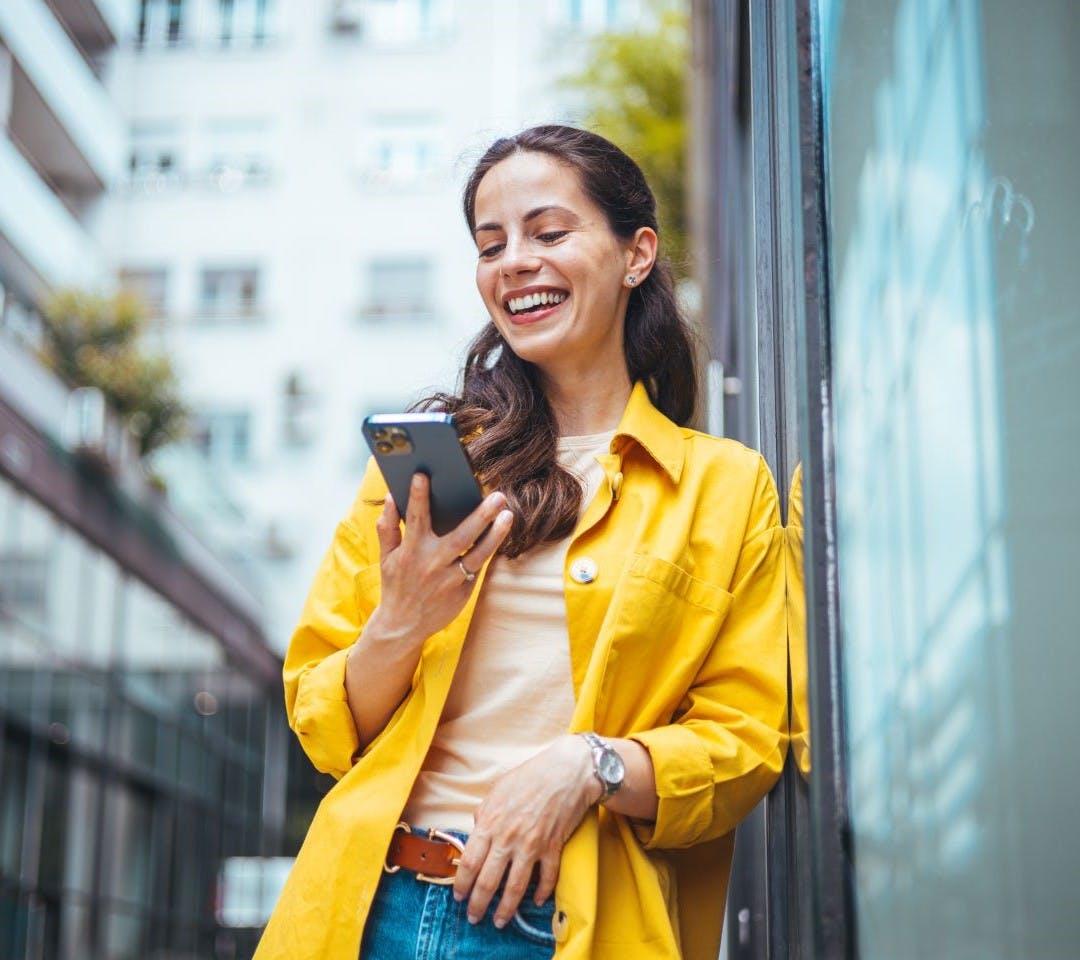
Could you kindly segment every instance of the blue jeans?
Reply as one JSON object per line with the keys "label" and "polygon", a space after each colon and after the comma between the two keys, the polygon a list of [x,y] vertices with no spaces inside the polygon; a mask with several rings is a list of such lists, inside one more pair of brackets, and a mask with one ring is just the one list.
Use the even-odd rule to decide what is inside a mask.
{"label": "blue jeans", "polygon": [[456,903],[451,885],[438,885],[419,880],[413,872],[402,869],[392,874],[383,873],[367,919],[360,952],[361,960],[477,960],[550,960],[554,952],[555,940],[552,930],[554,900],[550,897],[539,908],[533,901],[536,883],[530,883],[516,914],[503,929],[497,929],[491,921],[502,890],[494,897],[485,917],[476,925],[468,924],[467,901]]}

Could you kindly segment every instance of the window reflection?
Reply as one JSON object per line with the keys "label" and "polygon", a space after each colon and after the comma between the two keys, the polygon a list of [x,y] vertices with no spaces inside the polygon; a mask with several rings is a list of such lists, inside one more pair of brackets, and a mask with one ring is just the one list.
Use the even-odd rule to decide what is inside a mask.
{"label": "window reflection", "polygon": [[836,479],[845,702],[860,953],[867,956],[1065,956],[1080,935],[1080,920],[1065,900],[1080,849],[1073,834],[1061,835],[1078,775],[1051,744],[1070,721],[1078,601],[1067,547],[1080,533],[1080,519],[1071,479],[1076,473],[1078,298],[1074,225],[1080,210],[1073,169],[1080,133],[1076,103],[1080,65],[1069,52],[1080,29],[1080,9],[1064,0],[1026,6],[999,0],[900,0],[894,3],[843,4],[818,0],[823,29],[836,434]]}
{"label": "window reflection", "polygon": [[190,621],[160,595],[0,477],[0,957],[27,955],[30,936],[34,954],[46,957],[214,956],[213,882],[223,856],[262,853],[262,786],[266,734],[284,724],[277,687],[270,691],[226,658],[223,643]]}

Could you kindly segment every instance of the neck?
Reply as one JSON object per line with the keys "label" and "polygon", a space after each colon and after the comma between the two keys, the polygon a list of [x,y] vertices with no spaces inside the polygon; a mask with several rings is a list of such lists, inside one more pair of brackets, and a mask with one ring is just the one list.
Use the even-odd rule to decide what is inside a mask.
{"label": "neck", "polygon": [[632,385],[624,366],[604,376],[602,371],[592,370],[577,376],[543,377],[544,392],[555,416],[560,436],[577,436],[601,433],[617,428],[630,396]]}

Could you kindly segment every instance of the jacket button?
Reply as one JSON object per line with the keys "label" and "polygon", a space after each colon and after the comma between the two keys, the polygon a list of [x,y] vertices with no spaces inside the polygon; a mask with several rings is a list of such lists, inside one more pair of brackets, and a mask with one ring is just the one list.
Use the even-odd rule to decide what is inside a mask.
{"label": "jacket button", "polygon": [[552,919],[552,928],[553,934],[557,942],[562,943],[567,939],[569,932],[569,919],[566,913],[561,910],[557,910]]}
{"label": "jacket button", "polygon": [[623,475],[621,471],[616,473],[612,479],[612,494],[614,499],[618,500],[623,482]]}
{"label": "jacket button", "polygon": [[570,575],[573,580],[580,584],[588,584],[592,582],[596,579],[598,571],[597,564],[592,558],[586,557],[579,557],[573,561],[570,571]]}

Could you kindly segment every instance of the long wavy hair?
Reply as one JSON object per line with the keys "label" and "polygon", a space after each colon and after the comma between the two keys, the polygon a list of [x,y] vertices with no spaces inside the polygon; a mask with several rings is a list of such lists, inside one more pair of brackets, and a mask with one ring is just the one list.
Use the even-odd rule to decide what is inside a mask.
{"label": "long wavy hair", "polygon": [[[451,412],[467,442],[469,459],[485,487],[503,491],[516,519],[499,552],[511,558],[542,542],[561,540],[572,533],[581,510],[583,493],[579,481],[556,461],[558,428],[535,365],[518,357],[508,346],[492,322],[470,343],[459,394],[437,393],[419,402],[415,408]],[[593,132],[561,125],[542,125],[495,141],[477,162],[465,186],[463,203],[470,234],[475,230],[475,198],[482,179],[496,165],[520,150],[547,154],[576,171],[585,194],[604,212],[610,229],[621,239],[630,240],[642,225],[658,231],[655,199],[638,165],[616,145]],[[624,325],[624,349],[629,379],[644,383],[655,406],[681,426],[691,420],[697,407],[697,386],[694,341],[676,300],[670,267],[659,257],[645,280],[631,290]]]}

